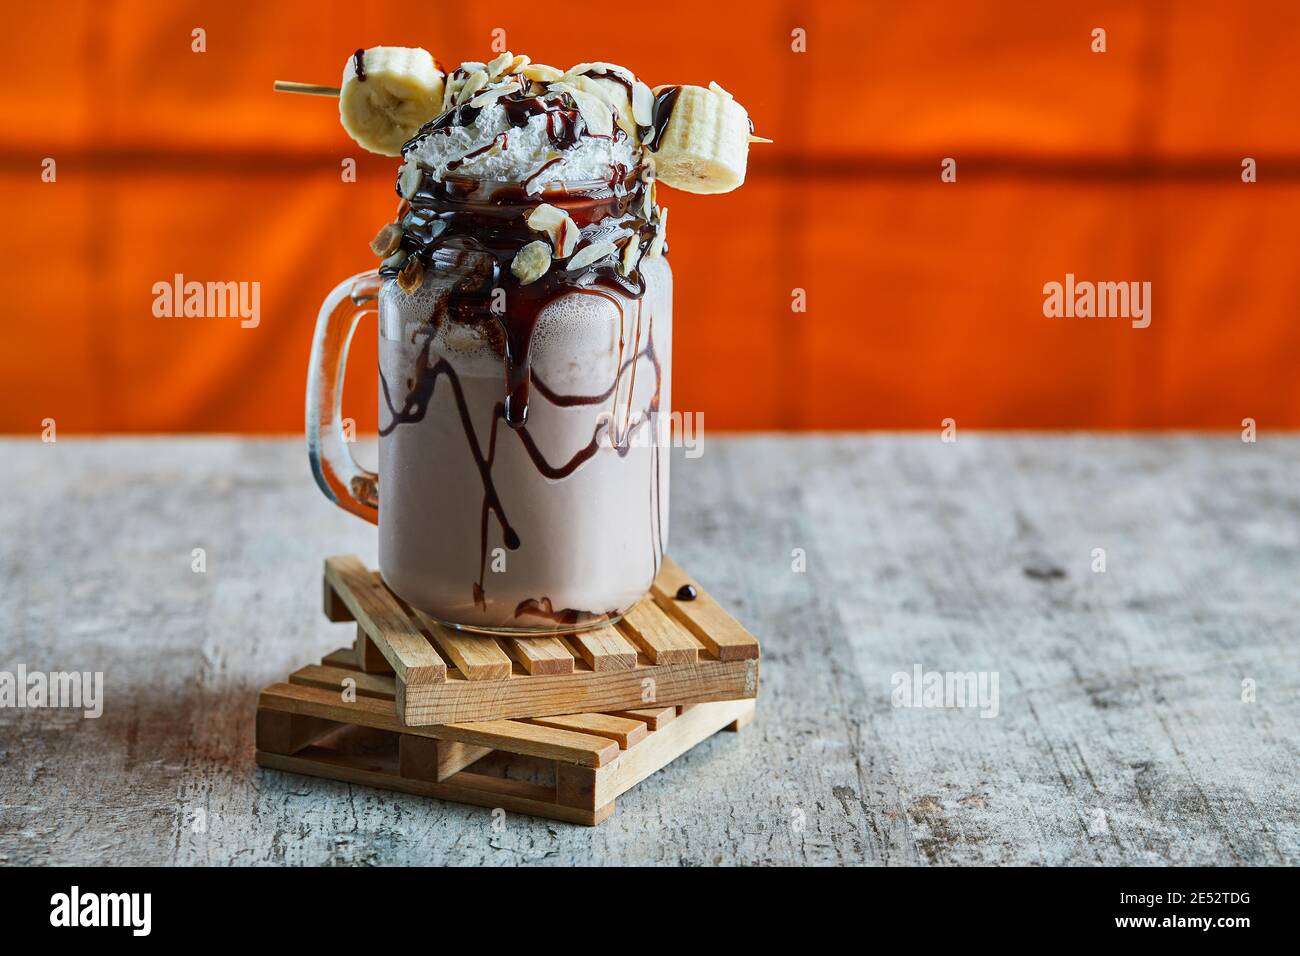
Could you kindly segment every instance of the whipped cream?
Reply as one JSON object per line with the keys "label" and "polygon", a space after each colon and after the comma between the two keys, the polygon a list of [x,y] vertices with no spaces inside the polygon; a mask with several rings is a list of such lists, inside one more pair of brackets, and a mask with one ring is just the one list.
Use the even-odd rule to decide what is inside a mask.
{"label": "whipped cream", "polygon": [[548,117],[544,114],[532,115],[524,126],[512,127],[502,104],[494,102],[483,107],[473,123],[430,132],[405,154],[406,160],[418,163],[439,181],[449,175],[503,182],[527,182],[529,193],[540,193],[547,185],[609,179],[618,165],[629,171],[639,163],[640,148],[625,134],[615,138],[581,135],[574,146],[561,150],[556,149],[547,132]]}

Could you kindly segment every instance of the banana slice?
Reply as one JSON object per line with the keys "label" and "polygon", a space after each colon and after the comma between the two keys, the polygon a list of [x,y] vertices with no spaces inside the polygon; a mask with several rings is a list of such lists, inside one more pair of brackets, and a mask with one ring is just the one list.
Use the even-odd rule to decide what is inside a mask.
{"label": "banana slice", "polygon": [[339,106],[342,125],[351,137],[366,150],[386,156],[399,156],[402,146],[426,123],[440,113],[445,78],[430,53],[421,48],[381,47],[370,48],[349,59],[344,71]]}
{"label": "banana slice", "polygon": [[[728,192],[743,184],[747,165],[749,126],[748,114],[743,107],[721,89],[681,85],[661,136],[651,147],[654,152],[657,179],[670,187],[697,194],[714,194]],[[655,89],[656,95],[665,88]]]}

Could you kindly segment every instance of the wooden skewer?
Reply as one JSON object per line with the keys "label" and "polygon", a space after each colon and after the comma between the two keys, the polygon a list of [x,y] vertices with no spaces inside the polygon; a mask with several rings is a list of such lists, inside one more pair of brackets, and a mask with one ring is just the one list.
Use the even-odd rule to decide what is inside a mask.
{"label": "wooden skewer", "polygon": [[[337,98],[341,93],[341,88],[288,81],[276,80],[273,84],[274,91],[305,95],[332,97]],[[750,134],[749,143],[762,143],[769,144],[775,141]]]}
{"label": "wooden skewer", "polygon": [[341,88],[287,81],[276,80],[273,85],[274,91],[307,95],[331,97],[339,97],[341,93]]}

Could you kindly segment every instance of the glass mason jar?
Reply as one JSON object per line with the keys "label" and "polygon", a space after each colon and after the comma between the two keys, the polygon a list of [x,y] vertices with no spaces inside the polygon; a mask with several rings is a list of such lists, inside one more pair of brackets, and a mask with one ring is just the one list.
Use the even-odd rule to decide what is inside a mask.
{"label": "glass mason jar", "polygon": [[[324,493],[343,508],[378,524],[380,571],[387,585],[404,601],[447,626],[491,633],[550,633],[580,630],[616,620],[648,592],[663,556],[668,529],[668,455],[662,446],[671,407],[671,271],[663,255],[641,259],[636,282],[558,279],[551,289],[527,299],[501,280],[501,258],[488,251],[496,223],[515,220],[542,200],[566,210],[579,225],[598,222],[614,198],[606,184],[571,185],[538,197],[464,194],[455,198],[458,213],[474,217],[476,235],[433,252],[420,285],[407,294],[395,280],[370,271],[348,278],[329,294],[318,316],[308,381],[307,434],[312,469]],[[379,318],[379,473],[360,468],[344,441],[340,417],[341,384],[348,345],[360,317],[377,309]]]}

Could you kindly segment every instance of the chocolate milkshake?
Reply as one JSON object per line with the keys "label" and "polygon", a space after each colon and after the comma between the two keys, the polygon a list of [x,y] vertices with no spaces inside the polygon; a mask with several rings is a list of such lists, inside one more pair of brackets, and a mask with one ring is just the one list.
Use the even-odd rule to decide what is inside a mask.
{"label": "chocolate milkshake", "polygon": [[[608,63],[581,64],[565,73],[506,53],[488,63],[466,63],[429,88],[427,64],[411,52],[359,51],[345,75],[340,108],[348,131],[366,147],[392,154],[401,135],[397,217],[378,232],[371,249],[383,259],[375,279],[360,278],[328,299],[317,329],[308,407],[309,443],[317,479],[331,499],[379,523],[381,575],[398,597],[448,626],[491,632],[524,633],[576,630],[615,620],[647,593],[664,553],[668,529],[668,457],[664,447],[671,404],[672,279],[665,257],[667,211],[656,201],[657,180],[694,192],[726,191],[742,181],[749,129],[746,114],[721,88],[671,87],[654,92],[627,70]],[[380,470],[382,485],[337,448],[328,416],[356,314],[349,311],[348,293],[357,307],[377,299],[380,330]],[[401,110],[373,116],[367,104],[386,102],[394,84],[418,84],[418,99],[439,101],[440,111],[414,130],[395,129]]]}
{"label": "chocolate milkshake", "polygon": [[570,629],[617,617],[647,592],[662,557],[668,526],[668,459],[654,439],[656,412],[667,415],[670,398],[671,283],[663,258],[646,266],[648,291],[638,298],[600,287],[555,297],[540,309],[532,336],[526,421],[513,429],[505,419],[502,365],[490,328],[443,321],[432,333],[426,328],[433,295],[405,296],[391,285],[381,298],[380,471],[384,478],[380,525],[380,569],[388,585],[404,599],[441,620],[472,627]]}

